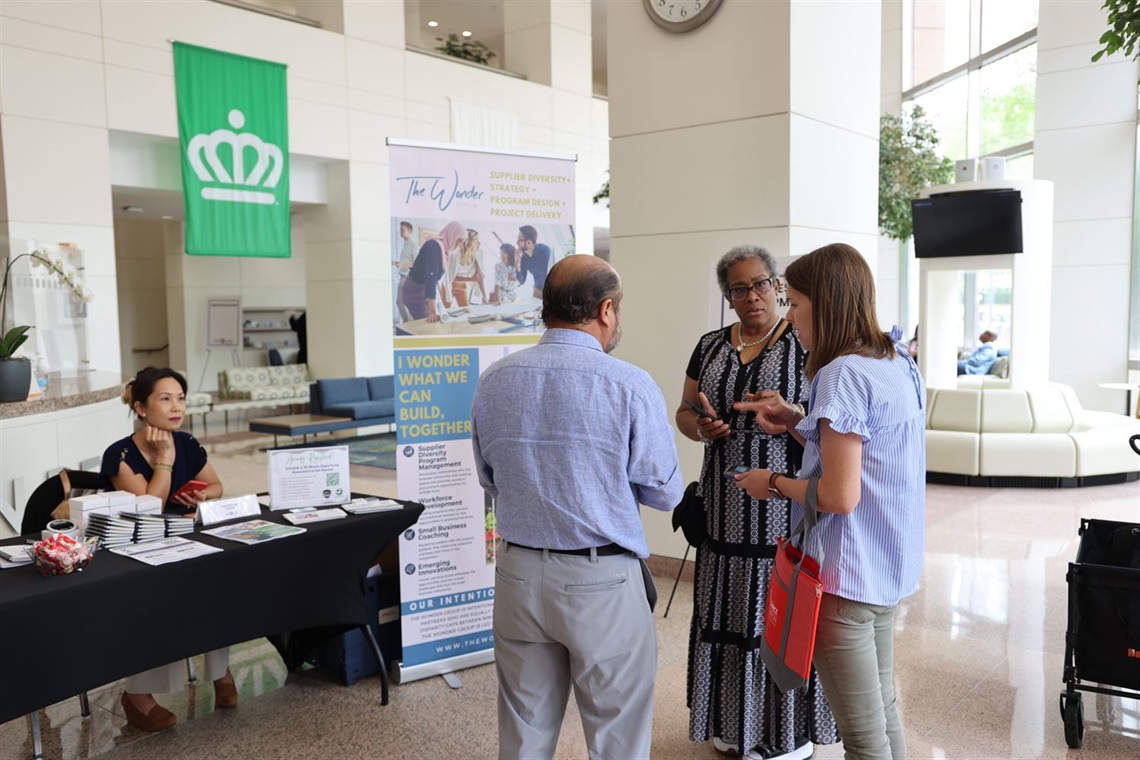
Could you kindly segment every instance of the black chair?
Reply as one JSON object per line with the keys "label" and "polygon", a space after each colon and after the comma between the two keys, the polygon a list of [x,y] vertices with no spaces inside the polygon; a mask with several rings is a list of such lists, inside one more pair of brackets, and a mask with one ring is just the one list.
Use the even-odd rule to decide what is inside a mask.
{"label": "black chair", "polygon": [[284,362],[279,349],[273,348],[268,350],[268,360],[270,366],[283,366]]}
{"label": "black chair", "polygon": [[[76,491],[99,491],[108,485],[99,473],[62,469],[59,473],[49,478],[34,490],[27,502],[21,524],[21,534],[40,534],[50,521],[52,512]],[[43,757],[38,711],[31,713],[33,746],[33,759],[39,760]],[[87,693],[79,694],[82,718],[87,718],[91,715]],[[187,658],[187,667],[190,682],[196,682],[196,671],[192,658]]]}
{"label": "black chair", "polygon": [[45,529],[51,518],[51,514],[58,506],[69,498],[74,490],[89,491],[97,491],[107,486],[99,473],[64,469],[45,481],[33,491],[27,502],[21,524],[20,534],[39,533]]}

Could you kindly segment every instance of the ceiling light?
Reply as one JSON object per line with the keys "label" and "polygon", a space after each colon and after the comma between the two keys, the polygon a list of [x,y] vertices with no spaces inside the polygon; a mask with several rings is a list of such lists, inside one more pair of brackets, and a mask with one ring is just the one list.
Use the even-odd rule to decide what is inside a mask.
{"label": "ceiling light", "polygon": [[431,28],[435,28],[439,25],[437,21],[432,20],[427,22],[427,26]]}
{"label": "ceiling light", "polygon": [[465,30],[461,33],[463,37],[470,37],[472,36],[472,32]]}
{"label": "ceiling light", "polygon": [[141,213],[144,211],[143,207],[135,206],[128,206],[121,207],[123,211],[129,213]]}

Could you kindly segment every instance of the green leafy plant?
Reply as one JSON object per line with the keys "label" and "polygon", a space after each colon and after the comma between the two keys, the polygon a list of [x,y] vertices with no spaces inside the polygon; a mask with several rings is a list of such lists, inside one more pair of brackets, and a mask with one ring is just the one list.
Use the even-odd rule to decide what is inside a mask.
{"label": "green leafy plant", "polygon": [[451,33],[445,38],[436,38],[444,43],[434,49],[450,56],[486,65],[492,58],[496,57],[496,53],[481,42],[472,39],[460,38],[456,33]]}
{"label": "green leafy plant", "polygon": [[936,150],[939,140],[936,130],[926,119],[924,110],[916,104],[911,111],[900,116],[885,114],[881,117],[880,130],[879,193],[878,223],[883,234],[894,240],[905,241],[914,235],[911,202],[918,197],[921,190],[932,185],[949,183],[953,177],[953,163],[947,158],[940,156]]}
{"label": "green leafy plant", "polygon": [[1104,47],[1096,52],[1091,59],[1094,63],[1106,55],[1122,51],[1127,57],[1140,58],[1140,0],[1105,0],[1102,9],[1108,11],[1109,28],[1098,40]]}
{"label": "green leafy plant", "polygon": [[26,334],[31,327],[26,325],[12,327],[0,340],[0,360],[10,359],[20,347],[29,338]]}
{"label": "green leafy plant", "polygon": [[608,206],[608,200],[610,196],[610,183],[608,179],[596,194],[592,198],[593,204],[598,204],[605,200],[606,200]]}

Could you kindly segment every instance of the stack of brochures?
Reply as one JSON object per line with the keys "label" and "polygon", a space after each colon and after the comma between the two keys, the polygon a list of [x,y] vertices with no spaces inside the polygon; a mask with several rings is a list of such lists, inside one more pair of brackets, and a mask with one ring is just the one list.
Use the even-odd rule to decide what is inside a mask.
{"label": "stack of brochures", "polygon": [[382,511],[402,509],[403,505],[396,501],[389,499],[382,499],[374,497],[365,497],[363,498],[356,498],[343,505],[342,509],[352,514],[367,514]]}
{"label": "stack of brochures", "polygon": [[134,532],[132,538],[134,543],[144,543],[166,537],[166,521],[161,514],[120,513],[119,517],[128,521],[134,525]]}
{"label": "stack of brochures", "polygon": [[105,514],[93,513],[87,516],[86,535],[98,537],[103,547],[112,548],[124,546],[134,542],[135,527],[133,521],[125,519],[123,515],[112,517]]}
{"label": "stack of brochures", "polygon": [[12,545],[0,547],[0,569],[4,569],[26,565],[32,563],[34,558],[32,553],[30,544],[23,544],[19,545]]}
{"label": "stack of brochures", "polygon": [[193,532],[195,522],[193,517],[181,515],[167,514],[162,515],[165,522],[165,536],[167,537],[187,534]]}

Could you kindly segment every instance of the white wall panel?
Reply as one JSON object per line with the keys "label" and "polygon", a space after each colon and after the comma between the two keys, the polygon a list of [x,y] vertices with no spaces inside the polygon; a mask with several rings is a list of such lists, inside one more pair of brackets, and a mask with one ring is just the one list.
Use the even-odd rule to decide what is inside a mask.
{"label": "white wall panel", "polygon": [[289,100],[296,100],[300,102],[309,102],[343,108],[349,106],[348,92],[345,87],[307,79],[290,74],[287,79],[287,88]]}
{"label": "white wall panel", "polygon": [[350,159],[387,165],[388,159],[387,138],[403,138],[407,136],[406,120],[402,118],[357,111],[349,111]]}
{"label": "white wall panel", "polygon": [[55,55],[62,55],[102,63],[103,53],[100,39],[96,34],[74,32],[55,25],[50,26],[21,20],[14,18],[6,18],[0,25],[0,44],[30,49]]}
{"label": "white wall panel", "polygon": [[1036,104],[1036,129],[1040,131],[1125,122],[1135,124],[1137,109],[1136,99],[1105,97],[1105,91],[1118,92],[1136,88],[1136,64],[1131,64],[1098,66],[1094,68],[1086,67],[1043,75],[1039,75]]}
{"label": "white wall panel", "polygon": [[106,115],[104,100],[102,66],[96,62],[23,48],[1,45],[0,50],[0,88],[3,92],[3,106],[6,114],[91,126],[106,126]]}
{"label": "white wall panel", "polygon": [[[691,32],[679,35],[658,28],[648,19],[640,2],[608,3],[609,93],[611,108],[611,137],[779,113],[789,111],[790,46],[788,36],[790,25],[788,2],[726,2],[706,24]],[[618,56],[629,55],[629,40],[636,40],[640,66],[623,73],[612,64]],[[750,45],[740,45],[738,35],[741,29],[754,30]],[[685,98],[677,98],[677,92],[687,93]]]}
{"label": "white wall panel", "polygon": [[1039,37],[1039,47],[1044,50],[1067,47],[1099,39],[1107,27],[1107,13],[1099,8],[1102,4],[1096,0],[1049,0],[1039,3],[1039,29],[1048,28],[1048,34]]}
{"label": "white wall panel", "polygon": [[1128,314],[1128,287],[1130,268],[1126,265],[1065,267],[1053,278],[1050,335],[1050,381],[1072,385],[1084,408],[1119,412],[1123,406],[1119,392],[1098,388],[1101,382],[1123,382],[1127,376],[1128,320],[1122,316]]}
{"label": "white wall panel", "polygon": [[790,173],[790,223],[796,226],[821,228],[840,236],[850,232],[874,234],[877,226],[877,212],[878,140],[794,114],[791,119],[790,149],[787,159],[793,167]]}
{"label": "white wall panel", "polygon": [[592,96],[575,93],[557,89],[553,91],[552,114],[552,122],[554,130],[573,133],[577,135],[592,136],[593,120]]}
{"label": "white wall panel", "polygon": [[404,73],[406,53],[403,49],[373,43],[348,37],[345,41],[347,58],[347,87],[354,89],[397,97],[404,96]]}
{"label": "white wall panel", "polygon": [[[1053,257],[1054,267],[1077,267],[1111,265],[1128,265],[1131,257],[1131,220],[1126,217],[1112,219],[1101,219],[1086,221],[1059,221],[1054,223],[1054,250]],[[1057,273],[1063,279],[1064,273]]]}
{"label": "white wall panel", "polygon": [[173,76],[108,65],[104,69],[106,80],[107,104],[107,123],[109,128],[118,130],[172,138],[178,138],[177,110]]}
{"label": "white wall panel", "polygon": [[54,0],[48,3],[43,0],[5,0],[0,6],[0,16],[5,16],[92,35],[99,35],[101,31],[101,12],[100,3],[83,0]]}
{"label": "white wall panel", "polygon": [[[111,225],[111,201],[109,155],[106,129],[24,118],[6,114],[0,120],[3,137],[5,175],[10,220],[25,222],[65,222],[82,225]],[[52,183],[51,178],[67,178]]]}
{"label": "white wall panel", "polygon": [[[772,145],[788,145],[788,116],[769,117],[716,123],[704,126],[613,139],[612,186],[613,237],[674,232],[692,232],[696,228],[709,230],[740,229],[789,223],[789,184],[787,155],[773,149]],[[686,178],[685,192],[675,192],[678,177]],[[621,186],[622,180],[634,183],[628,189]]]}
{"label": "white wall panel", "polygon": [[357,90],[347,89],[347,105],[352,110],[380,114],[402,118],[407,117],[407,102],[401,97],[395,97]]}
{"label": "white wall panel", "polygon": [[110,39],[103,39],[103,61],[110,66],[118,66],[167,76],[173,79],[174,73],[173,51],[172,46],[152,47]]}
{"label": "white wall panel", "polygon": [[347,159],[349,155],[348,124],[348,109],[309,102],[303,102],[290,99],[288,103],[289,137],[289,152],[335,159]]}
{"label": "white wall panel", "polygon": [[1035,138],[1035,177],[1055,182],[1055,220],[1060,221],[1131,217],[1134,179],[1131,170],[1121,168],[1133,166],[1136,137],[1135,122],[1088,127],[1079,129],[1039,130]]}
{"label": "white wall panel", "polygon": [[171,52],[170,39],[285,64],[293,75],[341,86],[345,86],[345,39],[342,35],[203,0],[196,2],[102,2],[104,37]]}
{"label": "white wall panel", "polygon": [[405,10],[403,2],[375,2],[375,0],[343,0],[344,30],[347,36],[364,39],[402,49],[405,43]]}
{"label": "white wall panel", "polygon": [[878,3],[819,0],[815,2],[791,3],[791,76],[790,80],[791,110],[797,114],[846,128],[876,140],[879,134],[879,77],[867,76],[881,70],[881,9]]}

